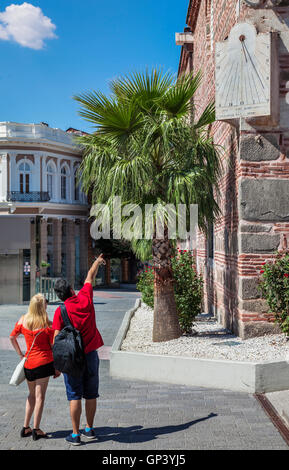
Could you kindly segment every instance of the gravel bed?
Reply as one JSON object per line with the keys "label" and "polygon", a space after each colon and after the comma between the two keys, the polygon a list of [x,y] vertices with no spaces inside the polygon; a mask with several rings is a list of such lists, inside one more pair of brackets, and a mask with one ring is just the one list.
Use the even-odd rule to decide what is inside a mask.
{"label": "gravel bed", "polygon": [[130,327],[126,337],[121,346],[121,350],[154,354],[179,356],[210,359],[224,359],[236,361],[241,361],[258,362],[276,360],[289,360],[289,343],[284,334],[267,335],[244,340],[232,334],[215,320],[195,321],[193,326],[194,336],[183,336],[178,339],[166,342],[158,343],[152,343],[153,314],[153,310],[143,303],[137,310],[131,320]]}

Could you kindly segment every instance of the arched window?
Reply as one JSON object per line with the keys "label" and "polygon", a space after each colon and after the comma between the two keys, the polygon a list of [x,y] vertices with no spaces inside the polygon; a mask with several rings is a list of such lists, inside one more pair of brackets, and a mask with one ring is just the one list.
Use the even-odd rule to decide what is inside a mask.
{"label": "arched window", "polygon": [[74,170],[74,199],[75,201],[79,201],[80,197],[80,193],[78,177],[78,171],[79,167],[77,165]]}
{"label": "arched window", "polygon": [[21,194],[25,194],[30,192],[30,185],[31,169],[29,163],[25,160],[19,165],[18,169],[19,173],[19,189]]}
{"label": "arched window", "polygon": [[67,198],[67,188],[68,174],[67,169],[64,165],[61,169],[61,199],[66,200]]}
{"label": "arched window", "polygon": [[50,199],[53,199],[55,196],[54,191],[54,187],[55,175],[56,171],[54,166],[50,161],[47,166],[47,192],[49,193]]}

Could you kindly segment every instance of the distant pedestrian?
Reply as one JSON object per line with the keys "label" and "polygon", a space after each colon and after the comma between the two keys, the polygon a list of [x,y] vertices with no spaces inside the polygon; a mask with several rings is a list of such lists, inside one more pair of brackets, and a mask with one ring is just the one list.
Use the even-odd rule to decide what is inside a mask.
{"label": "distant pedestrian", "polygon": [[[20,433],[21,437],[32,436],[34,440],[41,438],[46,438],[47,436],[40,428],[40,424],[44,406],[46,392],[50,376],[56,377],[61,375],[54,370],[52,348],[54,332],[49,321],[46,309],[47,302],[45,298],[42,294],[38,294],[32,297],[29,305],[28,312],[19,319],[10,335],[11,343],[21,359],[24,357],[16,337],[22,334],[25,338],[27,349],[25,356],[29,353],[28,359],[26,360],[24,368],[25,377],[28,385],[29,393],[26,403],[24,425]],[[30,426],[30,422],[33,413],[34,413],[33,430]]]}
{"label": "distant pedestrian", "polygon": [[[63,301],[68,315],[69,320],[74,328],[80,332],[82,339],[86,361],[86,365],[80,377],[75,377],[66,373],[63,373],[66,390],[67,398],[70,404],[70,413],[72,424],[72,432],[65,440],[73,445],[80,445],[80,421],[82,409],[82,398],[85,398],[86,426],[81,434],[90,439],[96,437],[93,427],[94,416],[95,417],[99,383],[99,359],[97,351],[103,344],[102,338],[96,326],[95,312],[93,301],[93,284],[100,265],[105,263],[103,255],[100,255],[93,264],[86,277],[84,285],[77,295],[75,293],[70,284],[64,279],[60,279],[56,281],[54,289],[59,299]],[[52,326],[55,331],[55,338],[65,326],[61,313],[61,309],[59,306],[55,312]]]}

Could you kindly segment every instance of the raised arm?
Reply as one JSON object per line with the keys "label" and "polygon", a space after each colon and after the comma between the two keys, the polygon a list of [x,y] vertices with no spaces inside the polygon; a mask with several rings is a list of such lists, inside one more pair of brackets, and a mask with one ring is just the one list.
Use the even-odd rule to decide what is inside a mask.
{"label": "raised arm", "polygon": [[89,283],[93,284],[99,268],[99,266],[103,264],[104,266],[106,263],[103,254],[101,254],[94,262],[89,271],[85,280],[85,283]]}

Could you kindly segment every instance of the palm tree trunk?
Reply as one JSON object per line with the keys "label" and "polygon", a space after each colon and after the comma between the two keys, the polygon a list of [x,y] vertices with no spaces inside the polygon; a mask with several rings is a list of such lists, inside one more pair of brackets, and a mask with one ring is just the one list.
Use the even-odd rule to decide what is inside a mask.
{"label": "palm tree trunk", "polygon": [[153,342],[160,342],[169,341],[180,337],[182,333],[179,324],[178,316],[174,294],[174,283],[171,262],[172,247],[170,241],[167,236],[167,230],[165,230],[164,239],[158,239],[154,238],[152,243],[154,268],[154,313],[153,336]]}

